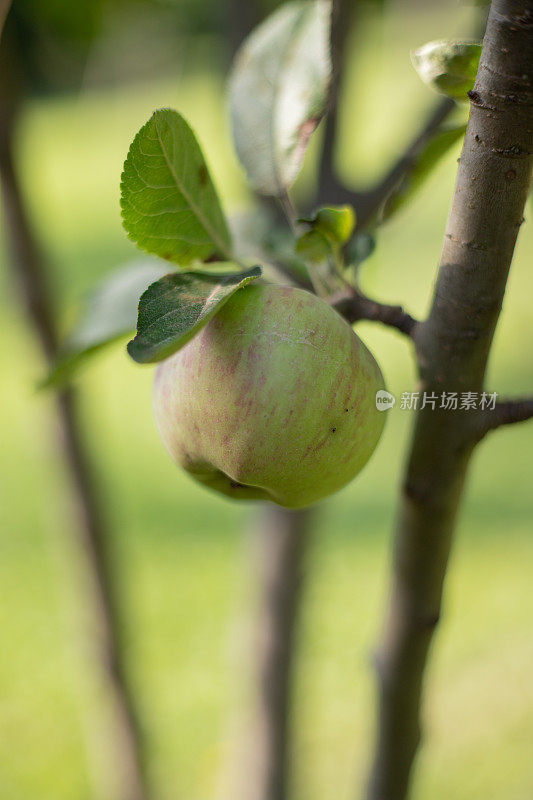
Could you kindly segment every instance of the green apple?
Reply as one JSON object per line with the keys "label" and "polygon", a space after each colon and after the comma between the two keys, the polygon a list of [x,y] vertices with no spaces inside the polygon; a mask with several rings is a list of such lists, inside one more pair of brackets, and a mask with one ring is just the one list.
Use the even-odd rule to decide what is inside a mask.
{"label": "green apple", "polygon": [[233,498],[270,500],[284,507],[295,508],[308,506],[343,487],[362,469],[378,443],[386,415],[376,409],[375,394],[385,386],[382,375],[372,354],[344,320],[323,300],[301,289],[255,283],[238,291],[188,344],[157,367],[154,386],[154,414],[162,439],[174,460],[195,479],[209,487]]}

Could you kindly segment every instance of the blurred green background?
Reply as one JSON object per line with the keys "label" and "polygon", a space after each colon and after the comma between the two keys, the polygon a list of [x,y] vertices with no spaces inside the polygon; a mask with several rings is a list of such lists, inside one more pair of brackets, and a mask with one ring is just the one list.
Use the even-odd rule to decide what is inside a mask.
{"label": "blurred green background", "polygon": [[[137,366],[115,345],[80,378],[87,438],[111,524],[127,616],[127,643],[133,678],[147,729],[152,776],[162,800],[226,798],[250,699],[249,642],[254,609],[253,506],[239,506],[203,491],[175,469],[158,439],[150,412],[151,369]],[[52,400],[33,388],[43,368],[36,345],[17,306],[17,296],[7,269],[2,270],[1,281],[0,616],[0,795],[3,800],[68,800],[94,797],[100,774],[114,772],[105,746],[106,698],[90,643],[90,621],[84,608],[86,577],[72,534],[75,519],[53,426]],[[530,423],[499,432],[482,444],[473,463],[446,590],[444,615],[427,680],[426,743],[418,764],[414,800],[529,800],[533,794],[533,605],[532,470],[533,428]],[[184,113],[200,138],[227,213],[244,212],[252,202],[232,149],[223,91],[227,53],[220,13],[212,22],[175,23],[180,37],[158,27],[120,31],[113,17],[92,45],[79,91],[37,95],[25,107],[17,151],[35,225],[47,254],[65,329],[77,301],[105,272],[138,256],[121,227],[118,203],[120,169],[132,137],[154,108],[171,105]],[[378,450],[359,479],[322,507],[307,560],[304,604],[295,675],[293,778],[294,800],[349,799],[364,781],[372,742],[374,697],[369,655],[377,636],[387,590],[391,528],[399,477],[413,416],[395,406]],[[401,151],[435,99],[410,67],[409,50],[430,39],[470,34],[473,10],[448,1],[437,6],[392,1],[383,15],[370,16],[355,33],[344,93],[338,163],[348,181],[371,181]],[[364,287],[384,301],[401,302],[416,314],[425,314],[431,294],[458,154],[458,147],[439,167],[416,201],[381,231],[378,248],[363,270]],[[489,387],[502,395],[531,393],[533,370],[531,327],[533,232],[529,219],[522,228],[504,309],[490,364]],[[390,389],[397,396],[416,387],[409,345],[398,335],[366,323],[357,327],[380,361]],[[311,147],[294,198],[303,197],[314,183],[317,143]],[[160,9],[190,21],[194,3],[151,3],[151,17]]]}

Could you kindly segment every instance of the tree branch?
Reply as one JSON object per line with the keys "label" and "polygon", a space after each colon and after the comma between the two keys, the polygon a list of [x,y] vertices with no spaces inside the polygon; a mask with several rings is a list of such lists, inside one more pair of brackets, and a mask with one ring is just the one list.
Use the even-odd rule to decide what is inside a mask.
{"label": "tree branch", "polygon": [[360,320],[367,320],[379,322],[395,329],[409,337],[414,338],[416,326],[420,323],[400,306],[383,304],[368,297],[355,288],[353,291],[345,291],[331,297],[329,303],[350,323],[354,323]]}
{"label": "tree branch", "polygon": [[338,39],[338,44],[333,49],[334,69],[331,93],[331,109],[326,120],[326,127],[322,152],[319,168],[318,190],[315,205],[326,203],[341,204],[351,204],[355,209],[357,220],[357,230],[364,230],[377,214],[388,196],[414,164],[419,153],[447,118],[456,105],[452,99],[444,98],[437,102],[422,127],[416,134],[404,153],[400,155],[375,185],[366,190],[346,187],[336,176],[334,166],[334,153],[338,127],[338,105],[333,105],[338,96],[341,77],[339,60],[344,51],[348,23],[353,24],[356,3],[352,3],[351,17],[346,21],[347,13],[337,14],[338,24],[333,30]]}
{"label": "tree branch", "polygon": [[[529,187],[533,157],[533,17],[530,0],[493,0],[471,104],[469,120],[443,245],[440,266],[430,316],[416,328],[421,389],[427,392],[482,391],[489,352],[502,304],[507,277]],[[404,479],[395,534],[392,584],[384,632],[378,653],[379,715],[375,756],[367,794],[368,800],[406,800],[412,767],[420,739],[420,711],[424,672],[432,636],[439,618],[445,574],[466,472],[475,442],[468,438],[469,413],[455,413],[427,407],[418,411]]]}
{"label": "tree branch", "polygon": [[336,175],[334,160],[339,118],[339,96],[343,74],[342,66],[345,62],[347,38],[354,25],[360,4],[359,0],[333,0],[331,16],[331,48],[332,70],[328,102],[328,110],[325,122],[325,129],[319,166],[317,196],[315,200],[316,206],[325,203],[340,203],[345,202],[340,196],[344,197],[347,190],[341,185]]}
{"label": "tree branch", "polygon": [[[115,763],[122,789],[122,800],[146,800],[148,794],[144,769],[144,751],[140,725],[132,692],[128,684],[120,617],[114,581],[112,559],[109,550],[109,537],[81,433],[75,394],[71,389],[56,394],[57,416],[64,459],[78,516],[80,541],[86,560],[93,591],[92,612],[98,627],[97,656],[110,684],[114,729],[109,738],[116,753]],[[15,115],[7,102],[0,107],[0,174],[4,216],[14,278],[19,287],[24,308],[48,363],[52,363],[57,346],[53,306],[48,290],[43,257],[30,224],[13,156],[14,125]]]}
{"label": "tree branch", "polygon": [[367,191],[356,194],[357,229],[362,230],[371,222],[378,213],[389,195],[402,179],[413,167],[419,154],[427,143],[435,134],[454,108],[456,103],[448,98],[443,98],[437,102],[420,131],[415,136],[405,151],[374,186]]}
{"label": "tree branch", "polygon": [[261,20],[262,7],[259,0],[246,0],[246,3],[241,0],[226,0],[223,18],[226,24],[225,39],[229,47],[228,58],[229,62],[231,62],[246,36],[258,25]]}
{"label": "tree branch", "polygon": [[533,417],[533,398],[517,400],[496,402],[494,409],[485,408],[479,411],[474,419],[473,427],[476,441],[480,440],[488,433],[502,426],[527,421]]}
{"label": "tree branch", "polygon": [[296,627],[301,594],[304,557],[315,511],[311,509],[291,511],[272,505],[265,505],[256,528],[258,551],[258,582],[259,610],[254,626],[256,634],[255,665],[256,708],[243,762],[241,795],[245,800],[288,800],[289,703]]}
{"label": "tree branch", "polygon": [[0,0],[0,37],[1,37],[5,21],[11,5],[11,0]]}

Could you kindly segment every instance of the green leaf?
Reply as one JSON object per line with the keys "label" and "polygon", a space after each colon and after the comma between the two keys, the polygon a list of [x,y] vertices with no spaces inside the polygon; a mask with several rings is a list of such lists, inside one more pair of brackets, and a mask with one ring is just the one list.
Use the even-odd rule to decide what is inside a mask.
{"label": "green leaf", "polygon": [[166,358],[184,346],[218,311],[221,307],[235,292],[260,276],[261,268],[256,266],[245,272],[226,274],[216,274],[205,272],[186,272],[169,274],[154,283],[145,291],[140,300],[136,336],[128,345],[128,352],[133,359],[139,363],[157,362]]}
{"label": "green leaf", "polygon": [[134,138],[125,161],[121,184],[121,204],[123,223],[128,235],[141,249],[181,265],[187,265],[192,261],[218,257],[222,260],[231,260],[230,236],[217,194],[200,148],[194,134],[188,124],[178,112],[164,108],[155,112]]}
{"label": "green leaf", "polygon": [[436,41],[430,42],[411,53],[412,62],[419,75],[424,82],[436,91],[454,99],[468,101],[467,93],[473,87],[478,67],[481,51],[481,43],[471,41]]}
{"label": "green leaf", "polygon": [[55,363],[47,377],[40,384],[40,388],[58,388],[71,381],[91,356],[108,344],[135,331],[139,297],[148,286],[168,272],[168,266],[154,260],[132,264],[111,273],[87,298],[77,322],[62,345]]}
{"label": "green leaf", "polygon": [[310,230],[299,236],[296,242],[296,251],[305,261],[309,261],[313,263],[320,263],[329,258],[332,254],[332,247],[330,241],[320,231],[314,230]]}
{"label": "green leaf", "polygon": [[382,222],[388,219],[408,202],[421,187],[439,161],[458,140],[463,137],[466,129],[464,125],[441,129],[428,141],[415,159],[412,167],[406,172],[398,185],[387,198],[382,209],[380,220]]}
{"label": "green leaf", "polygon": [[331,8],[329,0],[302,0],[284,5],[265,20],[247,39],[237,55],[229,83],[229,96],[235,146],[240,159],[254,188],[263,195],[281,196],[294,181],[299,170],[309,138],[325,112],[331,71],[330,47],[329,43]]}
{"label": "green leaf", "polygon": [[346,248],[346,260],[348,265],[356,268],[371,256],[375,249],[376,245],[375,235],[362,231],[354,236]]}
{"label": "green leaf", "polygon": [[319,209],[313,217],[307,219],[303,218],[297,221],[309,224],[313,230],[318,231],[330,241],[333,246],[342,246],[348,242],[352,235],[355,224],[355,214],[352,206],[348,205],[341,206],[325,206]]}

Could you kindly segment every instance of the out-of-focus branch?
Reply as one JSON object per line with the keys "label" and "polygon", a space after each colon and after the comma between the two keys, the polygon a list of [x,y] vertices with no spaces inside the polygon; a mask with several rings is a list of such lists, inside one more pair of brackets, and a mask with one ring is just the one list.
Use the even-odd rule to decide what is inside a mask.
{"label": "out-of-focus branch", "polygon": [[229,52],[230,60],[234,56],[244,39],[261,20],[262,6],[259,0],[227,0],[224,18],[226,22],[225,38],[229,46]]}
{"label": "out-of-focus branch", "polygon": [[11,4],[11,0],[0,0],[0,37],[1,37],[5,20],[9,11]]}
{"label": "out-of-focus branch", "polygon": [[376,183],[367,190],[346,187],[338,177],[335,170],[334,160],[339,120],[339,105],[338,101],[342,78],[342,67],[346,59],[346,48],[349,34],[354,28],[359,11],[357,0],[335,0],[332,9],[332,57],[333,71],[330,89],[329,112],[325,122],[325,130],[319,167],[318,186],[315,205],[326,203],[340,204],[349,203],[355,208],[357,219],[357,229],[361,230],[367,227],[377,214],[388,196],[412,167],[419,153],[443,123],[455,106],[455,102],[447,98],[439,100],[406,149]]}
{"label": "out-of-focus branch", "polygon": [[[335,177],[333,172],[329,173],[324,169],[325,177],[321,178],[318,203],[352,204],[356,213],[357,221],[357,230],[363,230],[369,225],[378,213],[390,193],[401,181],[404,176],[412,167],[418,155],[428,141],[436,132],[449,115],[455,106],[455,101],[445,98],[437,103],[420,130],[415,136],[407,148],[379,180],[376,184],[365,190],[352,189],[345,186]],[[333,142],[329,142],[327,146],[333,149]],[[329,134],[334,137],[334,132]]]}
{"label": "out-of-focus branch", "polygon": [[290,689],[298,611],[301,596],[302,566],[314,514],[312,509],[289,511],[273,505],[265,505],[256,524],[258,565],[257,569],[258,579],[259,611],[254,628],[256,640],[255,662],[256,706],[246,761],[243,765],[246,777],[243,800],[287,800],[288,790]]}
{"label": "out-of-focus branch", "polygon": [[520,400],[502,401],[498,402],[493,409],[486,408],[478,412],[474,419],[473,426],[474,435],[476,439],[481,439],[488,433],[502,426],[527,421],[533,417],[533,398],[529,398]]}
{"label": "out-of-focus branch", "polygon": [[329,300],[332,306],[350,323],[354,323],[360,320],[367,320],[379,322],[395,329],[409,337],[414,338],[418,321],[405,311],[401,306],[384,304],[374,300],[368,297],[358,290],[354,289],[345,291],[333,296]]}
{"label": "out-of-focus branch", "polygon": [[[73,390],[66,390],[56,395],[57,414],[64,459],[78,516],[80,542],[86,558],[89,577],[93,588],[92,609],[98,628],[98,642],[99,660],[110,684],[113,707],[113,730],[110,736],[110,747],[115,748],[116,771],[119,776],[122,800],[146,800],[149,796],[145,776],[142,736],[133,696],[127,679],[121,624],[109,544],[109,535],[84,444]],[[14,280],[19,286],[21,298],[29,323],[33,328],[48,364],[53,360],[57,345],[53,306],[48,289],[43,255],[33,233],[16,168],[13,152],[16,115],[6,102],[0,109],[0,176],[5,226]]]}
{"label": "out-of-focus branch", "polygon": [[[350,204],[354,207],[357,217],[357,230],[363,230],[372,224],[390,193],[398,185],[413,166],[419,154],[457,105],[450,98],[440,98],[406,149],[374,185],[365,190],[346,187],[338,178],[334,169],[334,152],[338,126],[338,113],[336,104],[340,85],[340,73],[339,66],[345,59],[345,50],[347,34],[354,23],[356,0],[350,4],[340,2],[342,9],[333,9],[333,44],[332,49],[334,73],[331,90],[332,110],[326,122],[322,159],[319,168],[319,177],[316,204],[330,203],[341,204]],[[485,28],[486,12],[481,12],[474,36],[481,37]]]}
{"label": "out-of-focus branch", "polygon": [[[533,20],[530,0],[493,0],[471,102],[470,114],[443,245],[437,281],[429,318],[417,327],[416,340],[421,389],[429,393],[482,391],[490,349],[503,301],[508,274],[530,184],[533,161]],[[368,800],[406,800],[412,768],[421,738],[421,702],[427,656],[440,615],[445,575],[466,473],[475,444],[469,414],[425,407],[418,410],[403,483],[395,535],[392,587],[385,626],[376,661],[379,692],[378,729],[374,760],[367,796]]]}
{"label": "out-of-focus branch", "polygon": [[355,208],[357,216],[357,229],[364,229],[378,213],[390,193],[401,181],[404,176],[413,166],[417,157],[426,144],[434,135],[449,115],[455,106],[455,102],[447,97],[437,102],[420,131],[415,136],[405,151],[376,184],[367,191],[355,193]]}
{"label": "out-of-focus branch", "polygon": [[342,67],[345,62],[347,40],[350,33],[353,29],[358,10],[359,0],[333,0],[332,6],[331,29],[331,46],[332,74],[329,92],[328,111],[325,121],[325,129],[319,166],[318,185],[316,204],[345,202],[337,196],[344,193],[345,189],[340,184],[335,171],[335,149],[338,131],[339,115],[339,97],[343,72]]}

